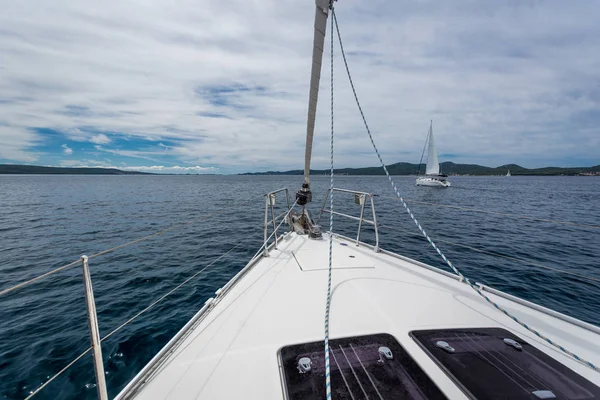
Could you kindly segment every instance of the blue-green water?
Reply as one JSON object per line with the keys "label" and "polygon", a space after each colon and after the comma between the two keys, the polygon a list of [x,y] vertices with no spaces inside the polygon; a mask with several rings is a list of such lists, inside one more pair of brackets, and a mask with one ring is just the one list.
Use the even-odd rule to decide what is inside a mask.
{"label": "blue-green water", "polygon": [[[297,188],[302,181],[300,176],[0,176],[0,290],[77,259],[152,233],[221,210],[226,212],[94,259],[90,263],[102,337],[239,242],[243,244],[164,301],[102,343],[110,397],[114,396],[202,305],[204,301],[241,269],[262,243],[264,193],[282,187]],[[600,284],[519,262],[474,251],[447,242],[458,243],[575,272],[600,279],[600,229],[537,221],[439,206],[443,204],[600,226],[600,179],[592,177],[455,177],[451,189],[415,187],[413,177],[396,177],[397,183],[424,227],[458,268],[471,278],[595,324],[600,324]],[[81,267],[77,266],[0,298],[0,398],[21,399],[41,384],[89,346]],[[404,231],[418,232],[398,202],[386,197],[394,195],[385,177],[345,177],[336,177],[336,186],[381,194],[375,200],[382,247],[446,269],[442,261],[424,239]],[[88,354],[36,397],[47,399],[95,398],[93,366]],[[313,211],[316,215],[329,178],[313,177]],[[357,215],[358,211],[350,196],[336,195],[336,208]],[[335,218],[335,230],[354,236],[356,223]],[[373,229],[367,226],[362,239],[373,242]],[[279,197],[277,207],[281,212],[284,198]]]}

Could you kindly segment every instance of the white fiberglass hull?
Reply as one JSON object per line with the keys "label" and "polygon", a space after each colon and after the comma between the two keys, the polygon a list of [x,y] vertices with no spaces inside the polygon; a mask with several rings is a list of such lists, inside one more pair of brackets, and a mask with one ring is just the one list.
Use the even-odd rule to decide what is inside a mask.
{"label": "white fiberglass hull", "polygon": [[[219,399],[281,400],[283,396],[278,353],[284,345],[323,340],[323,312],[327,285],[329,238],[314,240],[290,232],[280,239],[277,249],[271,248],[269,256],[256,259],[206,303],[200,311],[118,396],[116,400]],[[468,400],[466,396],[429,357],[410,336],[410,332],[424,329],[466,327],[498,327],[508,330],[595,384],[600,385],[600,375],[554,348],[495,309],[456,276],[428,265],[382,250],[376,253],[369,245],[356,246],[353,240],[334,236],[330,334],[333,339],[384,332],[393,335],[449,399]],[[480,286],[489,298],[525,321],[532,321],[543,334],[557,339],[569,349],[596,364],[600,363],[600,333],[596,327],[484,286]]]}
{"label": "white fiberglass hull", "polygon": [[438,178],[430,177],[420,177],[416,179],[416,185],[420,186],[441,187],[447,187],[452,186],[450,182],[444,179],[444,180]]}

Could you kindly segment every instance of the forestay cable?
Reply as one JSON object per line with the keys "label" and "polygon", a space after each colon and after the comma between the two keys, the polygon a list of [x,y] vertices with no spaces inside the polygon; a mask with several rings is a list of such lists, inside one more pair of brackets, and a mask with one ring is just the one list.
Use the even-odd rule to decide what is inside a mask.
{"label": "forestay cable", "polygon": [[387,177],[394,191],[405,209],[421,233],[452,270],[465,282],[483,298],[490,304],[527,330],[574,359],[594,370],[600,372],[600,368],[588,361],[583,359],[540,333],[520,320],[488,297],[481,290],[459,271],[443,253],[433,241],[415,217],[397,188],[381,156],[375,143],[358,98],[352,79],[344,50],[335,12],[332,9],[332,15],[333,21],[336,27],[341,52],[345,67],[357,106],[374,150]]}

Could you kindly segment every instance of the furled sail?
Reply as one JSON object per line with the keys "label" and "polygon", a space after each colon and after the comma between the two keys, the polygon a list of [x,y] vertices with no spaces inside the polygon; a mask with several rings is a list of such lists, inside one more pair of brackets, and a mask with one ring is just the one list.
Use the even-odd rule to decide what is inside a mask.
{"label": "furled sail", "polygon": [[315,118],[319,87],[323,51],[325,34],[329,9],[329,0],[315,0],[316,9],[315,14],[313,52],[313,59],[311,73],[307,125],[304,174],[305,184],[309,184],[310,164],[311,159],[313,138],[315,123]]}

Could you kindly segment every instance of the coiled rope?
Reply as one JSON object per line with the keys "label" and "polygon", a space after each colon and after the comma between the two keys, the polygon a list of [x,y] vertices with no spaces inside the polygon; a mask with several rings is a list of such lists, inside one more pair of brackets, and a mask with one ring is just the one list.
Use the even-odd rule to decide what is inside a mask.
{"label": "coiled rope", "polygon": [[332,9],[333,20],[335,24],[341,51],[346,70],[356,103],[360,113],[373,148],[388,179],[395,193],[401,202],[403,206],[421,233],[452,270],[475,291],[490,304],[527,330],[574,359],[594,370],[600,372],[600,369],[592,363],[582,358],[558,344],[523,322],[493,301],[487,296],[452,264],[433,241],[415,217],[397,188],[381,156],[375,143],[358,98],[353,82],[345,54],[336,16]]}
{"label": "coiled rope", "polygon": [[[331,28],[330,41],[331,45],[330,50],[330,64],[331,116],[331,130],[330,153],[330,207],[329,230],[329,249],[327,293],[325,315],[325,336],[324,341],[325,363],[326,391],[326,399],[331,400],[332,396],[331,386],[330,365],[329,336],[329,321],[331,298],[332,266],[333,230],[333,221],[334,171],[334,57],[333,55],[334,51],[333,24],[330,24]],[[329,3],[332,14],[334,9],[333,4],[333,0]]]}

